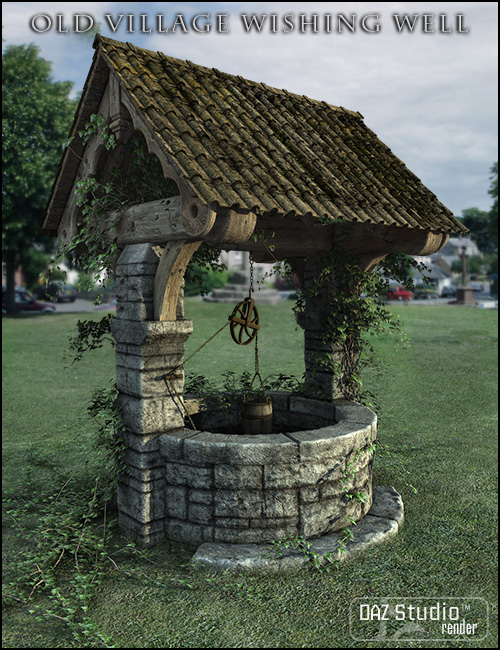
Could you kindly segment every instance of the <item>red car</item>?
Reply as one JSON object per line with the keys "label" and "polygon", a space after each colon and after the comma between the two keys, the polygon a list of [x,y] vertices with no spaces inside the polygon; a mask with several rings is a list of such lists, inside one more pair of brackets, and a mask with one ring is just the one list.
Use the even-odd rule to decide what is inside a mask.
{"label": "red car", "polygon": [[406,289],[402,286],[395,286],[388,291],[386,295],[386,300],[398,300],[400,301],[405,300],[409,300],[413,298],[412,292]]}
{"label": "red car", "polygon": [[[49,303],[37,301],[30,293],[21,289],[15,289],[15,305],[18,313],[54,313],[56,309],[55,305]],[[2,291],[2,313],[6,314],[6,292]]]}

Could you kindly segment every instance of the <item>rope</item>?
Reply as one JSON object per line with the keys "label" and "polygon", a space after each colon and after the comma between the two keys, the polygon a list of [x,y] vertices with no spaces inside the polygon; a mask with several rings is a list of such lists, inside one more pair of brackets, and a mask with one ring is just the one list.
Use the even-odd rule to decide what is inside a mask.
{"label": "rope", "polygon": [[196,354],[206,345],[212,340],[228,325],[229,325],[230,321],[227,321],[221,328],[206,341],[196,350],[187,358],[181,363],[176,366],[168,372],[155,378],[157,380],[166,379],[167,376],[172,374],[182,367]]}
{"label": "rope", "polygon": [[[175,398],[178,398],[194,430],[197,431],[197,429],[194,423],[188,410],[187,409],[183,400],[179,395],[176,390],[172,386],[172,391],[166,377],[164,377],[164,381],[170,396],[181,416],[184,420],[184,415],[179,407]],[[173,390],[175,397],[172,393]]]}
{"label": "rope", "polygon": [[266,392],[265,388],[260,372],[259,362],[258,345],[258,334],[256,334],[255,339],[255,373],[251,383],[248,390],[243,399],[247,398],[252,388],[254,382],[257,377],[259,378],[261,386],[264,396],[266,396]]}

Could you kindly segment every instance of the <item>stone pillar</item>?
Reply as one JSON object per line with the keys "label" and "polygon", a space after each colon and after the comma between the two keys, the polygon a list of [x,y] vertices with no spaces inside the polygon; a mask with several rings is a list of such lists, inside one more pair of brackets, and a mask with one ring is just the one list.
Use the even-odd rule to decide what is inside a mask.
{"label": "stone pillar", "polygon": [[331,317],[335,318],[341,314],[332,314],[332,295],[338,289],[333,275],[322,283],[317,291],[315,287],[321,265],[320,257],[310,257],[304,268],[305,311],[297,315],[297,322],[304,330],[305,342],[304,346],[305,370],[305,395],[310,398],[329,401],[345,396],[341,388],[348,377],[350,369],[349,361],[345,349],[330,342],[325,343],[325,336],[328,332],[329,326],[328,322]]}
{"label": "stone pillar", "polygon": [[[119,394],[117,403],[122,420],[121,432],[125,448],[124,458],[126,469],[119,477],[118,494],[119,526],[124,533],[142,545],[153,545],[165,537],[165,463],[159,448],[159,436],[167,432],[183,429],[184,423],[181,400],[184,382],[184,370],[174,370],[183,361],[185,343],[192,330],[192,322],[187,320],[165,321],[153,321],[153,288],[158,259],[149,244],[127,246],[119,259],[116,271],[117,295],[117,315],[111,322],[111,332],[116,341],[116,377]],[[160,377],[171,372],[175,376],[166,384]]]}

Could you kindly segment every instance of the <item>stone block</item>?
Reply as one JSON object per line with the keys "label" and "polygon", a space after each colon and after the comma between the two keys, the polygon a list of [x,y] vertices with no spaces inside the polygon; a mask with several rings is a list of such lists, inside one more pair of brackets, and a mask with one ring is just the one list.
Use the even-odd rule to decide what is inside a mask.
{"label": "stone block", "polygon": [[316,430],[292,432],[293,433],[286,434],[300,445],[300,457],[302,462],[315,462],[322,459],[326,456],[331,458],[348,455],[353,449],[361,449],[374,440],[371,425],[361,425],[357,423],[343,422],[342,423]]}
{"label": "stone block", "polygon": [[287,527],[293,527],[297,528],[298,524],[298,511],[295,516],[287,517],[264,517],[257,519],[250,519],[250,528],[261,528],[268,527],[274,529],[282,528]]}
{"label": "stone block", "polygon": [[265,490],[262,496],[262,517],[266,519],[284,518],[297,516],[298,510],[298,495],[296,490]]}
{"label": "stone block", "polygon": [[188,498],[189,502],[198,504],[209,505],[213,503],[214,494],[212,490],[194,489],[189,489]]}
{"label": "stone block", "polygon": [[168,539],[194,545],[198,545],[204,542],[214,541],[214,530],[212,525],[197,524],[185,521],[181,521],[176,519],[170,519],[165,522],[165,534]]}
{"label": "stone block", "polygon": [[147,524],[156,519],[162,519],[165,515],[165,500],[161,482],[159,482],[148,492],[138,491],[127,485],[120,483],[118,485],[117,494],[119,511],[126,514],[140,523]]}
{"label": "stone block", "polygon": [[160,479],[164,479],[165,473],[164,464],[160,465],[160,466],[148,469],[141,468],[137,468],[131,465],[127,466],[127,474],[120,474],[120,480],[126,485],[129,477],[142,482],[155,481]]}
{"label": "stone block", "polygon": [[132,467],[141,470],[163,469],[163,459],[158,451],[140,452],[133,449],[127,449],[124,454],[124,460],[127,467]]}
{"label": "stone block", "polygon": [[165,487],[165,513],[167,518],[174,518],[183,520],[187,518],[187,508],[188,504],[187,499],[187,488],[180,486],[170,485],[168,483]]}
{"label": "stone block", "polygon": [[308,398],[329,402],[340,395],[340,391],[337,384],[337,381],[332,373],[320,371],[315,368],[306,365],[305,378],[305,384],[304,393]]}
{"label": "stone block", "polygon": [[127,537],[133,540],[142,547],[151,547],[165,539],[165,530],[163,517],[161,520],[152,521],[148,523],[142,523],[122,512],[119,512],[119,526],[123,534]]}
{"label": "stone block", "polygon": [[157,344],[157,354],[169,354],[177,352],[182,354],[184,350],[183,345],[192,332],[193,326],[191,320],[164,321],[128,321],[121,319],[111,319],[110,322],[111,333],[117,343],[136,346],[142,346],[146,344]]}
{"label": "stone block", "polygon": [[300,534],[307,538],[314,537],[338,530],[347,524],[344,518],[346,511],[346,505],[342,503],[341,498],[327,500],[300,505],[300,523],[299,528]]}
{"label": "stone block", "polygon": [[121,414],[123,425],[130,430],[136,433],[143,434],[150,434],[164,432],[170,429],[179,429],[184,427],[184,418],[182,414],[170,398],[166,399],[141,399],[137,397],[124,394],[120,394],[116,402]]}
{"label": "stone block", "polygon": [[116,319],[130,321],[145,321],[152,320],[153,316],[153,303],[141,302],[135,302],[121,301],[117,299],[116,314]]}
{"label": "stone block", "polygon": [[216,490],[214,496],[215,516],[220,517],[249,518],[261,517],[262,513],[262,492],[245,490],[236,491],[228,490]]}
{"label": "stone block", "polygon": [[195,435],[196,432],[184,428],[176,431],[169,432],[159,435],[158,439],[159,441],[159,449],[161,454],[166,460],[171,462],[183,459],[183,450],[184,440]]}
{"label": "stone block", "polygon": [[331,402],[325,402],[320,400],[310,399],[298,396],[292,396],[290,398],[290,412],[295,413],[313,414],[320,417],[324,418],[329,421],[329,424],[333,424],[336,422],[335,415],[335,405]]}
{"label": "stone block", "polygon": [[298,529],[297,524],[290,524],[283,526],[278,526],[274,528],[267,527],[263,528],[252,528],[241,530],[230,528],[225,529],[217,527],[214,532],[214,541],[217,542],[235,544],[263,544],[272,540],[277,540],[283,537],[293,536],[297,535]]}
{"label": "stone block", "polygon": [[159,434],[143,435],[132,432],[126,429],[121,429],[120,435],[124,444],[127,448],[140,453],[147,453],[158,452],[160,451]]}
{"label": "stone block", "polygon": [[192,522],[203,524],[211,524],[213,517],[213,506],[196,503],[190,503],[188,513],[188,520]]}
{"label": "stone block", "polygon": [[351,401],[343,400],[334,400],[333,404],[335,411],[335,418],[338,423],[345,421],[353,422],[376,426],[377,422],[377,415],[366,406]]}
{"label": "stone block", "polygon": [[320,495],[320,499],[328,499],[336,497],[346,493],[360,492],[364,492],[371,496],[371,484],[372,468],[370,462],[357,471],[355,475],[344,480],[340,480],[322,484],[318,484]]}
{"label": "stone block", "polygon": [[335,482],[342,478],[345,467],[346,459],[345,457],[333,458],[326,460],[325,462],[317,461],[313,463],[301,463],[298,474],[300,486],[321,486],[322,484]]}
{"label": "stone block", "polygon": [[137,263],[135,264],[125,264],[117,265],[116,269],[115,276],[118,279],[123,277],[138,276],[142,277],[146,276],[150,276],[155,277],[157,269],[157,263]]}
{"label": "stone block", "polygon": [[240,530],[248,529],[250,526],[250,519],[246,518],[237,518],[215,517],[215,528],[232,528]]}
{"label": "stone block", "polygon": [[229,489],[239,489],[243,488],[250,489],[257,489],[262,488],[262,466],[246,465],[242,466],[222,464],[214,466],[214,485],[216,488]]}
{"label": "stone block", "polygon": [[213,484],[213,469],[210,467],[202,467],[176,462],[166,462],[166,482],[173,485],[184,485],[192,488],[205,489],[210,489]]}
{"label": "stone block", "polygon": [[404,520],[404,507],[401,497],[395,489],[391,486],[377,486],[373,488],[373,502],[369,514],[374,517],[384,518],[394,520],[400,527]]}
{"label": "stone block", "polygon": [[215,464],[258,465],[277,463],[298,462],[298,446],[283,434],[239,435],[212,433],[204,431],[186,440],[184,444],[184,456],[194,462],[200,464],[210,463]]}
{"label": "stone block", "polygon": [[241,428],[241,414],[240,405],[237,404],[232,406],[228,411],[216,410],[200,410],[199,415],[199,429],[207,431],[216,432],[223,430],[226,432],[232,428],[236,434]]}
{"label": "stone block", "polygon": [[263,485],[264,489],[270,489],[295,488],[301,486],[301,480],[300,471],[303,466],[299,463],[295,463],[288,465],[265,465],[263,468]]}
{"label": "stone block", "polygon": [[117,352],[116,357],[117,365],[123,368],[133,371],[156,371],[156,375],[164,374],[171,369],[174,369],[182,363],[184,359],[182,352],[173,352],[169,354],[157,354],[149,349],[147,345],[139,346],[132,346],[128,345],[125,352]]}
{"label": "stone block", "polygon": [[184,374],[182,370],[175,371],[174,374],[180,377],[177,379],[168,380],[168,387],[163,380],[156,379],[169,369],[143,370],[141,371],[123,367],[119,364],[121,360],[117,358],[116,375],[116,382],[118,390],[124,394],[139,398],[153,398],[174,400],[181,410],[184,412],[182,404],[182,393],[184,382]]}
{"label": "stone block", "polygon": [[154,278],[151,276],[130,276],[128,277],[124,276],[116,279],[116,293],[117,301],[130,302],[153,302],[154,294]]}
{"label": "stone block", "polygon": [[289,411],[289,407],[290,393],[283,391],[270,391],[266,394],[272,399],[273,412],[277,411],[281,411],[285,412]]}
{"label": "stone block", "polygon": [[125,246],[117,262],[117,268],[118,268],[124,265],[145,263],[149,263],[154,265],[158,265],[159,259],[153,249],[153,244],[149,243],[141,243],[139,244],[132,244]]}

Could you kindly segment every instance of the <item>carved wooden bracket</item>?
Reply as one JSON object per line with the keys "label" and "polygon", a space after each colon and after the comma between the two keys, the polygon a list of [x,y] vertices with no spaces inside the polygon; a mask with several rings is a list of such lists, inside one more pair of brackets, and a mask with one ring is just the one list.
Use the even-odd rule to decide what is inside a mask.
{"label": "carved wooden bracket", "polygon": [[198,241],[186,243],[183,239],[167,242],[159,263],[154,282],[154,320],[167,321],[171,321],[176,320],[176,312],[179,293],[183,281],[186,268],[193,254],[198,248],[203,241]]}

